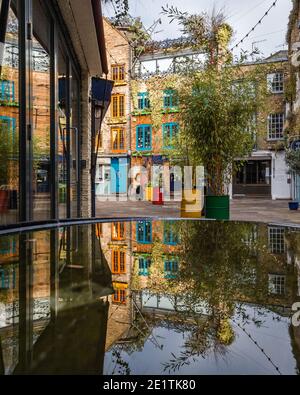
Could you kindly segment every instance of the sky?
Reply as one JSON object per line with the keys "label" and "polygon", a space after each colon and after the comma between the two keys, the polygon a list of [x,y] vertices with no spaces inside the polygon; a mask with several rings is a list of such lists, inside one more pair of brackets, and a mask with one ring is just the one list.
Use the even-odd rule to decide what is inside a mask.
{"label": "sky", "polygon": [[[161,15],[162,6],[167,4],[177,6],[181,11],[185,11],[189,13],[200,13],[204,11],[210,12],[215,5],[217,9],[224,9],[224,12],[233,28],[235,32],[234,38],[232,44],[236,43],[246,35],[258,21],[272,4],[275,0],[129,0],[130,6],[129,12],[133,16],[140,16],[144,25],[147,29],[151,27],[155,21],[161,19],[161,24],[158,24],[152,36],[154,40],[161,40],[167,38],[176,38],[181,36],[180,27],[175,23],[170,24],[166,16]],[[269,14],[250,36],[244,42],[240,47],[251,52],[252,46],[258,47],[261,52],[265,57],[282,49],[287,49],[286,42],[286,36],[288,19],[292,6],[292,0],[278,0],[276,7],[271,10]],[[109,16],[113,16],[113,8],[108,5],[104,5],[104,15]]]}

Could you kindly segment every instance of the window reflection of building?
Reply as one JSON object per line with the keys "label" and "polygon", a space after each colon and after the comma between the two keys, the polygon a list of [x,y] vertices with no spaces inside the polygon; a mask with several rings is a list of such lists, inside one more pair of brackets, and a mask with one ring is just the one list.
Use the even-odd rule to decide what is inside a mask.
{"label": "window reflection of building", "polygon": [[[108,309],[107,298],[112,292],[111,276],[106,276],[104,268],[106,264],[101,254],[99,243],[94,243],[97,262],[91,258],[91,227],[87,226],[78,231],[78,238],[74,237],[76,229],[64,228],[21,235],[4,238],[0,235],[0,244],[7,255],[0,255],[0,350],[6,374],[23,373],[65,373],[78,371],[83,373],[87,371],[96,374],[101,374],[101,361],[104,357],[104,348]],[[15,246],[13,255],[7,253],[10,246]],[[2,273],[5,272],[4,287],[1,287]],[[123,303],[125,299],[120,292],[119,302]],[[77,351],[87,349],[88,356]],[[73,322],[71,331],[69,323]],[[21,247],[19,256],[19,243]]]}
{"label": "window reflection of building", "polygon": [[[9,12],[7,33],[5,38],[4,59],[2,71],[0,78],[0,175],[0,224],[8,224],[17,222],[18,217],[19,173],[19,157],[18,159],[19,148],[19,68],[18,40],[19,26],[17,17],[11,7]],[[17,11],[17,7],[14,7],[15,11]]]}

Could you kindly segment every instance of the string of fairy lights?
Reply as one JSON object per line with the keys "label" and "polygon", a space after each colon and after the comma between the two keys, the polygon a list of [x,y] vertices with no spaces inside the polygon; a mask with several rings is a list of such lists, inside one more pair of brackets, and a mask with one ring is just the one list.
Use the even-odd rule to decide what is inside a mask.
{"label": "string of fairy lights", "polygon": [[242,44],[243,44],[245,40],[249,37],[251,33],[253,33],[258,26],[261,25],[262,21],[267,17],[272,9],[277,6],[278,0],[275,0],[272,4],[264,14],[258,21],[249,31],[238,43],[231,48],[231,52],[232,51],[237,48]]}

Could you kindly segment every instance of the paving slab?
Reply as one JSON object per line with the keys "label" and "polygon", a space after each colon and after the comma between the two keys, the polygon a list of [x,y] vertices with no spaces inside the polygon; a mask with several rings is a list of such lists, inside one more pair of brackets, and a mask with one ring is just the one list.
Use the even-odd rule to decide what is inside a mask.
{"label": "paving slab", "polygon": [[[231,202],[231,221],[237,221],[256,222],[300,225],[300,211],[290,211],[288,207],[288,201],[284,200],[280,200],[274,201],[266,199],[238,199]],[[134,202],[128,201],[124,201],[112,202],[109,201],[105,202],[96,202],[97,218],[112,218],[116,217],[121,218],[139,217],[142,218],[146,217],[173,218],[181,218],[180,206],[180,202],[167,202],[162,206],[156,206],[149,202],[139,201]]]}

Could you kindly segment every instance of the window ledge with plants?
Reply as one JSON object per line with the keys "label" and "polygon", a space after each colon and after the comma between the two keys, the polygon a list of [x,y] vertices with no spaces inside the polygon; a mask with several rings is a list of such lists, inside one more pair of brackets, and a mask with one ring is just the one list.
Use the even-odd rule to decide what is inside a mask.
{"label": "window ledge with plants", "polygon": [[127,122],[127,120],[125,116],[124,117],[108,118],[107,123],[108,125],[121,124],[126,124]]}
{"label": "window ledge with plants", "polygon": [[162,114],[167,114],[178,113],[180,112],[179,108],[175,108],[175,107],[173,108],[168,108],[162,109]]}
{"label": "window ledge with plants", "polygon": [[148,110],[134,110],[132,113],[133,116],[151,115],[152,111],[151,113],[151,110],[147,109]]}
{"label": "window ledge with plants", "polygon": [[0,106],[3,107],[19,107],[19,103],[14,101],[0,101]]}
{"label": "window ledge with plants", "polygon": [[153,156],[153,151],[151,150],[139,150],[141,151],[136,151],[132,152],[132,157],[140,157],[149,156]]}

